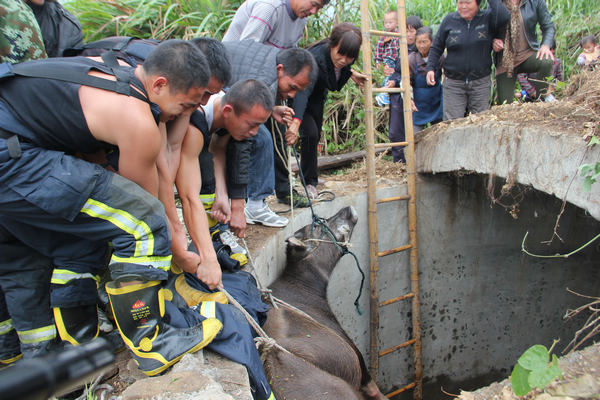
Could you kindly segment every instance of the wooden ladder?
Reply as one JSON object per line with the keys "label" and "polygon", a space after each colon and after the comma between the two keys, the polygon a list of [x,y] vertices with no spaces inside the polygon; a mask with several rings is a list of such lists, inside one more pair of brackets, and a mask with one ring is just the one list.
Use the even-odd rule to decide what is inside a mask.
{"label": "wooden ladder", "polygon": [[[374,93],[401,93],[410,88],[410,79],[408,63],[408,50],[406,38],[406,19],[405,0],[397,0],[398,33],[372,30],[369,23],[369,0],[361,0],[361,20],[363,39],[362,47],[364,72],[368,78],[364,86],[366,138],[366,166],[368,186],[368,206],[370,277],[370,371],[374,379],[377,380],[380,358],[397,350],[409,346],[414,346],[414,366],[415,376],[413,381],[386,395],[388,399],[413,388],[413,399],[422,400],[422,371],[418,260],[416,208],[416,179],[411,100],[410,95],[403,95],[403,106],[406,141],[402,142],[374,144],[374,118],[373,97]],[[404,147],[408,180],[407,187],[408,195],[378,199],[376,198],[375,148]],[[402,88],[373,88],[372,75],[371,36],[398,36],[400,43],[400,55],[402,74]],[[378,251],[378,225],[377,210],[378,204],[387,203],[394,201],[407,201],[408,217],[409,243],[388,250]],[[378,280],[379,258],[409,250],[411,291],[380,302]],[[385,349],[380,349],[379,340],[380,321],[379,310],[392,304],[410,299],[412,303],[412,339]]]}

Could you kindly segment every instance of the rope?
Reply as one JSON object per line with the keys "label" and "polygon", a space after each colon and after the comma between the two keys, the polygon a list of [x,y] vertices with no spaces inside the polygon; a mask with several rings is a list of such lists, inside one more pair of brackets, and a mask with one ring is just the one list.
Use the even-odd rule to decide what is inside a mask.
{"label": "rope", "polygon": [[258,276],[257,270],[256,270],[254,261],[246,242],[244,237],[242,238],[242,242],[245,249],[247,253],[251,268],[252,268],[252,275],[255,279],[258,285],[261,295],[266,295],[269,299],[274,308],[278,308],[275,302],[274,297],[270,289],[264,287],[261,282]]}
{"label": "rope", "polygon": [[[342,253],[342,257],[347,254],[352,255],[356,263],[357,268],[361,275],[361,281],[358,295],[354,302],[356,308],[359,315],[362,315],[363,313],[359,305],[359,301],[364,287],[365,275],[355,254],[349,250],[347,245],[337,241],[335,235],[328,226],[326,220],[315,213],[313,206],[313,202],[308,191],[304,176],[301,168],[297,168],[301,179],[301,183],[307,197],[312,217],[311,237],[316,226],[320,226],[330,239]],[[291,175],[291,156],[289,156],[290,151],[293,152],[295,158],[298,166],[300,166],[299,158],[294,145],[288,147],[288,163],[286,161],[276,145],[275,130],[283,143],[284,137],[278,125],[271,119],[272,134],[274,147],[277,154],[280,158],[283,164],[287,166],[289,174]],[[290,191],[290,197],[292,217],[293,222],[293,191]],[[290,176],[290,188],[292,185],[292,181]],[[333,196],[332,201],[335,197],[335,194],[330,192]],[[271,295],[271,300],[274,298]]]}
{"label": "rope", "polygon": [[220,291],[225,294],[230,304],[234,305],[244,316],[250,325],[255,331],[259,335],[254,340],[257,347],[263,344],[263,351],[268,351],[274,347],[275,347],[287,353],[292,354],[286,349],[277,343],[275,339],[271,338],[260,326],[252,317],[224,288],[221,288]]}
{"label": "rope", "polygon": [[287,145],[287,158],[288,164],[287,162],[288,175],[290,194],[290,200],[291,218],[290,223],[291,221],[291,231],[295,233],[294,222],[295,218],[294,217],[294,210],[293,181],[293,177],[291,165],[291,147]]}
{"label": "rope", "polygon": [[[276,153],[279,158],[288,171],[290,184],[290,195],[293,199],[293,174],[291,166],[291,148],[295,152],[295,146],[288,146],[287,157],[284,157],[278,146],[275,145],[276,141],[276,132],[279,137],[281,143],[285,143],[284,135],[281,131],[278,124],[271,120],[271,133]],[[325,190],[318,192],[317,197],[312,203],[327,202],[335,200],[336,196],[332,191]],[[291,211],[293,217],[293,205],[291,205],[290,209],[277,212],[280,213],[286,213]],[[299,169],[299,173],[301,173],[300,163],[296,154],[296,161]],[[304,181],[303,186],[309,199],[311,198],[306,190],[306,185]],[[331,198],[318,198],[323,197],[330,194]]]}
{"label": "rope", "polygon": [[246,318],[248,322],[258,335],[264,338],[271,339],[267,334],[245,309],[223,288],[218,289],[223,293],[224,293],[228,300],[230,304],[232,304],[241,311]]}
{"label": "rope", "polygon": [[[312,220],[311,237],[316,226],[321,226],[323,231],[327,234],[331,241],[342,253],[342,257],[347,254],[353,255],[357,268],[361,275],[361,281],[358,295],[354,302],[356,308],[359,315],[362,315],[363,313],[359,305],[359,301],[364,287],[365,275],[355,254],[349,250],[347,245],[338,241],[333,232],[329,227],[326,220],[315,213],[312,200],[310,198],[304,176],[300,167],[299,170],[299,177],[300,175],[302,185],[308,198],[310,211],[312,216]],[[298,155],[295,146],[292,146],[292,150],[295,158],[298,165],[300,165]]]}
{"label": "rope", "polygon": [[92,396],[96,388],[104,377],[106,372],[102,372],[102,373],[98,375],[94,381],[89,387],[85,387],[82,394],[74,400],[84,400]]}

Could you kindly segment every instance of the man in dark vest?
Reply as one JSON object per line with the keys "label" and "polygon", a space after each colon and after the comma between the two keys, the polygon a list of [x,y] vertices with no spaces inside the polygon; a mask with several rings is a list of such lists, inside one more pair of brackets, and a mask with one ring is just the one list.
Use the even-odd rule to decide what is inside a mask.
{"label": "man in dark vest", "polygon": [[[136,68],[111,67],[86,58],[60,59],[25,63],[14,67],[15,76],[4,79],[0,85],[0,248],[4,258],[0,266],[0,281],[25,358],[46,352],[56,333],[50,313],[49,282],[62,284],[78,294],[80,312],[60,313],[70,320],[68,326],[78,326],[77,318],[86,319],[96,304],[95,277],[103,267],[107,243],[111,241],[113,250],[109,264],[112,281],[107,285],[117,324],[124,340],[144,372],[150,375],[159,373],[177,361],[184,353],[196,351],[207,344],[221,330],[221,322],[209,317],[191,328],[175,328],[163,320],[165,305],[160,282],[166,279],[171,263],[171,238],[163,207],[158,199],[159,183],[157,163],[163,137],[156,123],[172,121],[183,113],[190,113],[199,106],[209,80],[208,66],[202,53],[190,43],[176,40],[162,43],[148,57],[144,65]],[[98,165],[73,157],[75,153],[95,153],[116,146],[119,151],[119,175],[112,173]]]}

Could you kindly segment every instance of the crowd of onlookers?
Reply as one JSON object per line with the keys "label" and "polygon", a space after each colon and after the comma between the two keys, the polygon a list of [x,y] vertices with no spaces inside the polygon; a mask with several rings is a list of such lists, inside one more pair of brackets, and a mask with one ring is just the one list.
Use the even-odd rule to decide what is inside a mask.
{"label": "crowd of onlookers", "polygon": [[[515,98],[525,101],[541,100],[548,102],[556,100],[553,94],[554,82],[563,80],[562,61],[554,55],[555,47],[555,26],[544,0],[489,0],[486,10],[480,9],[480,0],[457,0],[457,11],[446,15],[441,22],[434,37],[431,27],[422,27],[421,19],[417,16],[408,16],[406,22],[414,132],[418,132],[427,126],[443,120],[451,120],[489,109],[491,103],[506,104],[513,102]],[[390,36],[379,39],[374,54],[374,64],[381,68],[385,76],[383,87],[400,87],[399,39]],[[391,143],[405,141],[403,106],[401,94],[380,94],[376,98],[378,104],[383,106],[389,104],[389,135]],[[577,65],[587,69],[595,68],[600,62],[600,49],[594,36],[585,36],[580,43],[582,51],[577,60]],[[397,32],[397,13],[389,10],[384,17],[384,29],[389,32]],[[394,161],[405,161],[401,148],[393,148]],[[492,88],[492,73],[495,74],[495,98],[491,98]],[[538,39],[538,25],[542,38]]]}

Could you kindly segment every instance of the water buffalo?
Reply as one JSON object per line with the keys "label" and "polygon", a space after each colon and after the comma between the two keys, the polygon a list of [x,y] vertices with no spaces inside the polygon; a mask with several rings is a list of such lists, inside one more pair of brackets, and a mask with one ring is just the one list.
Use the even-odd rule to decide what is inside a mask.
{"label": "water buffalo", "polygon": [[[277,399],[305,399],[309,398],[328,399],[385,399],[370,376],[362,355],[340,325],[327,302],[326,293],[330,276],[342,254],[341,249],[331,242],[321,226],[307,225],[287,240],[287,265],[282,275],[270,287],[274,296],[301,310],[301,312],[285,307],[273,308],[269,311],[264,329],[279,344],[292,354],[276,349],[263,354],[265,368]],[[357,220],[357,214],[353,207],[345,207],[326,221],[338,241],[343,242],[349,240]]]}

